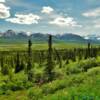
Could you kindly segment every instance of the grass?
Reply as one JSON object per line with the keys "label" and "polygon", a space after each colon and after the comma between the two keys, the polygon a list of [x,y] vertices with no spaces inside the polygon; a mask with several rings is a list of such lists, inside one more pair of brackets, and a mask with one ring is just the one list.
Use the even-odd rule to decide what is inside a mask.
{"label": "grass", "polygon": [[[23,43],[17,43],[15,44],[0,44],[0,51],[9,51],[13,50],[11,51],[16,50],[26,50],[27,49],[27,45],[29,44],[23,44],[25,43],[21,44]],[[84,44],[80,43],[54,43],[53,46],[53,48],[60,49],[66,49],[79,48],[86,48],[87,46],[87,44],[82,43]],[[35,44],[37,43],[34,44],[33,42],[32,49],[35,50],[46,50],[48,48],[48,44],[46,43],[41,44],[39,43]],[[93,46],[100,46],[97,44],[93,44]]]}

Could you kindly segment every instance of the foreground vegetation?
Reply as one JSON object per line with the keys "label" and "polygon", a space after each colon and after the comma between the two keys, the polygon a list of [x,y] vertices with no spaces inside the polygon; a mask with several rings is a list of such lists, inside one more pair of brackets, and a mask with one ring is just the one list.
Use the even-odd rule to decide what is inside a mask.
{"label": "foreground vegetation", "polygon": [[60,49],[55,46],[52,47],[52,37],[49,37],[48,45],[49,45],[47,49],[45,47],[44,49],[40,47],[41,49],[36,50],[32,50],[32,44],[30,40],[29,39],[28,46],[28,50],[24,49],[16,50],[17,49],[12,50],[8,49],[5,50],[0,52],[0,100],[100,100],[100,53],[100,49],[98,46],[94,47],[89,42],[87,47],[85,44],[84,48],[80,47],[73,48],[71,45]]}
{"label": "foreground vegetation", "polygon": [[[26,74],[22,71],[16,74],[13,74],[12,80],[10,80],[8,75],[4,76],[0,75],[2,77],[0,80],[0,100],[99,100],[100,98],[100,90],[99,92],[100,86],[100,56],[96,61],[95,58],[88,59],[83,61],[83,60],[79,62],[72,62],[66,66],[62,67],[64,68],[59,68],[57,65],[55,68],[56,76],[54,80],[51,82],[43,84],[32,82],[27,81]],[[38,79],[39,77],[43,75],[41,66],[40,68],[38,65],[37,68],[34,68],[35,73],[34,74],[34,80]],[[87,66],[91,66],[91,68],[89,68],[87,72],[84,72],[80,70],[85,67]],[[85,65],[82,64],[86,63],[85,64]],[[69,67],[70,66],[72,67]],[[71,74],[68,74],[69,73]]]}

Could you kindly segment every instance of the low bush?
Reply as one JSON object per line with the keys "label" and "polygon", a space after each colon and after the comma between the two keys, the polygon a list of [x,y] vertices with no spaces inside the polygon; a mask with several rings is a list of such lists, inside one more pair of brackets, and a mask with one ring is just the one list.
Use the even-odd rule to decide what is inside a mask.
{"label": "low bush", "polygon": [[28,91],[28,98],[31,100],[41,100],[42,96],[43,96],[42,91],[39,87],[32,87],[34,88],[30,88]]}
{"label": "low bush", "polygon": [[6,63],[2,68],[1,66],[1,71],[3,75],[8,75],[9,73],[9,67]]}
{"label": "low bush", "polygon": [[56,80],[54,81],[49,83],[42,86],[43,93],[46,95],[49,94],[51,94],[58,90],[63,89],[66,87],[67,81],[65,80]]}
{"label": "low bush", "polygon": [[8,90],[9,91],[16,91],[20,90],[27,89],[33,86],[33,83],[24,81],[19,81],[15,80],[17,81],[8,81],[7,83],[3,83],[0,87],[0,90],[3,92],[0,92],[0,94],[6,94]]}
{"label": "low bush", "polygon": [[87,72],[87,70],[93,67],[99,66],[98,65],[98,63],[95,58],[91,58],[84,61],[82,61],[78,64],[78,68],[81,68],[83,72]]}
{"label": "low bush", "polygon": [[96,67],[96,68],[89,69],[87,73],[87,75],[92,76],[94,76],[100,74],[100,67]]}
{"label": "low bush", "polygon": [[80,62],[78,62],[72,63],[66,66],[66,74],[68,75],[73,74],[77,74],[83,72],[87,72],[88,70],[88,69],[98,66],[98,63],[95,58],[89,58],[91,59],[84,60]]}

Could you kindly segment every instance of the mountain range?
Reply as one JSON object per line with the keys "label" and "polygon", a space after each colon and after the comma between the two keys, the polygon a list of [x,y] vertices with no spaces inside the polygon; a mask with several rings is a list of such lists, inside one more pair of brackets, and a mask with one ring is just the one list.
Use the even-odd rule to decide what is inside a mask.
{"label": "mountain range", "polygon": [[[26,43],[29,38],[31,38],[32,41],[36,43],[47,42],[48,40],[48,34],[38,33],[33,33],[30,35],[29,35],[25,32],[16,32],[12,30],[7,30],[6,32],[2,33],[0,33],[0,43]],[[79,43],[85,43],[89,42],[96,43],[100,43],[100,35],[98,36],[94,35],[80,36],[75,34],[69,33],[65,33],[61,35],[60,34],[54,35],[53,36],[53,42],[72,42],[76,43],[74,42]]]}

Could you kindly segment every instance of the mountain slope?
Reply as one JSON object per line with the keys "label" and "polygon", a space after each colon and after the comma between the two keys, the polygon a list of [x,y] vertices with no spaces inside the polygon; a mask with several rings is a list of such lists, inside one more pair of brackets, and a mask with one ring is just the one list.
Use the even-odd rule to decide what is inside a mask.
{"label": "mountain slope", "polygon": [[[0,39],[0,43],[27,43],[27,41],[30,37],[32,41],[32,42],[36,43],[47,42],[48,40],[48,34],[36,33],[31,34],[30,36],[25,33],[26,32],[21,32],[17,33],[12,30],[9,30],[3,33],[1,33]],[[64,43],[68,42],[81,43],[88,43],[86,42],[91,41],[93,43],[97,43],[100,41],[96,40],[91,39],[93,38],[85,39],[85,37],[81,37],[81,36],[70,33],[66,33],[62,35],[53,35],[53,42],[66,42]]]}

